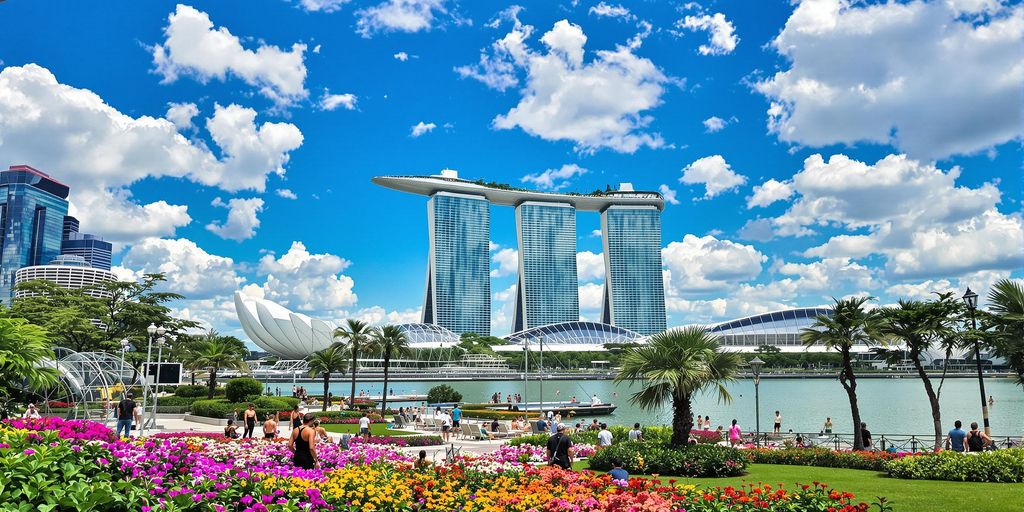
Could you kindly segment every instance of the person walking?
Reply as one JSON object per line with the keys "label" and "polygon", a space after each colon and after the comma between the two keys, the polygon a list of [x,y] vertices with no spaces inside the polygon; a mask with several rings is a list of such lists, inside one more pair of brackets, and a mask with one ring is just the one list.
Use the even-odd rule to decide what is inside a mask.
{"label": "person walking", "polygon": [[440,416],[441,428],[444,442],[448,442],[450,439],[450,433],[452,429],[453,419],[447,412],[441,411]]}
{"label": "person walking", "polygon": [[861,435],[864,449],[870,451],[874,449],[872,440],[871,433],[867,428],[866,422],[861,422]]}
{"label": "person walking", "polygon": [[249,403],[243,415],[244,425],[243,438],[249,438],[253,436],[257,418],[257,414],[253,403]]}
{"label": "person walking", "polygon": [[613,441],[613,437],[612,433],[608,430],[606,422],[600,425],[601,430],[598,432],[597,439],[598,443],[597,444],[598,449],[606,448],[611,446]]}
{"label": "person walking", "polygon": [[[136,402],[134,402],[132,393],[127,393],[117,405],[117,416],[118,420],[116,426],[116,433],[119,438],[122,437],[129,438],[132,430],[133,420],[138,421],[140,416]],[[122,428],[124,431],[123,437],[121,435]]]}
{"label": "person walking", "polygon": [[568,435],[565,434],[565,426],[561,424],[556,426],[556,434],[550,437],[547,444],[548,465],[557,466],[567,470],[571,468],[573,461],[573,455],[572,442]]}
{"label": "person walking", "polygon": [[780,434],[781,430],[782,421],[782,417],[780,411],[776,410],[775,413],[775,420],[773,430],[773,434]]}
{"label": "person walking", "polygon": [[461,420],[463,412],[457,403],[455,405],[451,412],[452,427],[458,434],[461,424]]}
{"label": "person walking", "polygon": [[266,420],[263,425],[264,439],[271,440],[275,438],[277,434],[278,420],[277,414],[268,414]]}
{"label": "person walking", "polygon": [[826,434],[830,434],[832,433],[833,425],[832,421],[830,417],[826,417],[826,420],[823,427],[823,433]]}
{"label": "person walking", "polygon": [[983,432],[979,430],[977,422],[971,422],[971,431],[967,433],[967,451],[972,452],[982,452],[987,446],[991,446],[992,440]]}
{"label": "person walking", "polygon": [[628,441],[643,441],[643,433],[641,428],[640,423],[636,422],[633,427],[628,433]]}
{"label": "person walking", "polygon": [[733,419],[731,426],[728,432],[730,445],[734,447],[739,445],[742,441],[742,434],[741,429],[736,419]]}
{"label": "person walking", "polygon": [[953,451],[962,453],[966,451],[965,444],[965,440],[968,433],[961,429],[962,423],[959,419],[954,422],[954,428],[948,432],[945,442],[946,449],[952,449]]}
{"label": "person walking", "polygon": [[[358,422],[359,431],[359,435],[363,436],[365,441],[370,441],[370,420],[368,416],[367,412],[363,412],[361,417]],[[311,416],[309,413],[305,416]]]}
{"label": "person walking", "polygon": [[316,431],[310,426],[315,420],[315,415],[308,413],[302,417],[302,425],[292,432],[289,442],[289,448],[293,453],[293,462],[294,466],[306,469],[313,469],[319,467],[319,463],[316,450],[317,438]]}
{"label": "person walking", "polygon": [[302,414],[300,413],[300,409],[298,405],[295,405],[290,415],[290,420],[291,429],[294,430],[298,428],[302,425]]}

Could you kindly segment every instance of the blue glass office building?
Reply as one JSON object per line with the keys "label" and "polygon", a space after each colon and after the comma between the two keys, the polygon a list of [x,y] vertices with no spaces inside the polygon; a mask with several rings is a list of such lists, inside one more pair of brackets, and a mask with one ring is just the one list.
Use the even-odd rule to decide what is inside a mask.
{"label": "blue glass office building", "polygon": [[423,322],[438,325],[459,334],[471,332],[483,335],[490,335],[490,306],[489,203],[486,197],[440,191],[433,194],[428,202],[428,221],[430,240]]}
{"label": "blue glass office building", "polygon": [[660,223],[661,211],[655,206],[630,206],[612,205],[605,209],[601,215],[606,278],[602,308],[602,322],[620,327],[645,335],[656,333],[666,329],[666,320],[661,255]]}
{"label": "blue glass office building", "polygon": [[48,263],[60,254],[65,217],[68,211],[69,188],[40,171],[28,166],[12,166],[7,170],[0,173],[0,227],[4,235],[0,243],[0,300],[9,304],[15,282],[15,272],[23,267]]}
{"label": "blue glass office building", "polygon": [[82,256],[91,267],[109,271],[111,268],[112,248],[112,244],[93,235],[80,233],[72,233],[68,238],[62,241],[61,253],[65,255],[73,255]]}
{"label": "blue glass office building", "polygon": [[516,220],[519,251],[519,274],[512,332],[555,323],[575,321],[579,320],[579,303],[576,258],[576,210],[571,204],[528,201],[516,206]]}

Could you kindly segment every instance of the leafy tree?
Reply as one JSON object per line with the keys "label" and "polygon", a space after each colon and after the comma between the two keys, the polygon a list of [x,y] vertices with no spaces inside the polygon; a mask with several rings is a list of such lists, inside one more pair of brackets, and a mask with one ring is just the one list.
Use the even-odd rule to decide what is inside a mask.
{"label": "leafy tree", "polygon": [[883,308],[878,312],[881,318],[880,333],[890,341],[900,343],[906,350],[888,350],[883,348],[875,351],[888,356],[890,360],[901,357],[905,354],[914,367],[923,383],[931,407],[936,449],[940,448],[943,438],[943,431],[939,398],[945,377],[945,365],[938,387],[934,386],[923,365],[922,358],[931,350],[940,348],[944,349],[946,362],[958,342],[955,325],[962,308],[958,300],[952,298],[953,293],[941,293],[936,300],[926,302],[901,300],[896,307]]}
{"label": "leafy tree", "polygon": [[88,289],[68,289],[46,280],[32,280],[16,284],[15,290],[26,295],[13,300],[10,316],[27,319],[30,323],[44,327],[50,334],[50,339],[55,345],[65,347],[79,352],[100,350],[107,347],[103,347],[105,338],[97,319],[102,316],[102,309],[100,300],[87,294]]}
{"label": "leafy tree", "polygon": [[337,328],[333,334],[335,338],[341,339],[340,343],[347,348],[351,355],[351,386],[350,403],[354,408],[358,363],[357,359],[362,348],[368,343],[371,330],[370,326],[366,323],[355,319],[347,319],[345,326]]}
{"label": "leafy tree", "polygon": [[215,393],[217,374],[220,369],[248,370],[248,365],[243,361],[248,352],[242,341],[230,336],[222,336],[212,330],[204,336],[192,342],[183,355],[185,366],[191,370],[200,370],[205,369],[208,373],[208,399],[212,399]]}
{"label": "leafy tree", "polygon": [[673,415],[671,446],[685,447],[693,424],[692,399],[695,394],[709,388],[717,393],[719,400],[728,403],[732,398],[724,384],[735,379],[741,363],[740,357],[736,353],[722,351],[717,337],[699,325],[666,331],[653,335],[648,344],[631,348],[623,356],[620,371],[615,380],[616,384],[626,381],[643,383],[644,388],[631,396],[631,401],[645,409],[657,409],[671,399]]}
{"label": "leafy tree", "polygon": [[847,299],[833,299],[835,303],[832,308],[832,315],[818,315],[815,322],[811,327],[802,329],[801,338],[806,346],[820,345],[829,350],[837,351],[842,356],[842,370],[839,375],[839,379],[848,396],[853,422],[854,450],[864,449],[864,441],[861,436],[861,421],[856,392],[857,385],[852,360],[852,350],[855,345],[871,346],[877,344],[880,338],[880,318],[877,310],[867,311],[863,306],[871,297],[855,297]]}
{"label": "leafy tree", "polygon": [[461,402],[463,397],[462,394],[450,386],[445,384],[444,384],[431,387],[427,395],[427,403],[450,403]]}
{"label": "leafy tree", "polygon": [[27,320],[19,318],[0,318],[0,390],[12,390],[27,387],[31,389],[41,389],[56,383],[58,376],[56,369],[45,365],[45,361],[55,359],[46,330],[37,325],[30,324]]}
{"label": "leafy tree", "polygon": [[329,404],[327,399],[331,375],[333,373],[344,373],[348,366],[349,361],[343,347],[338,344],[334,344],[326,349],[316,352],[307,358],[310,378],[315,378],[322,375],[323,381],[323,411],[327,411]]}
{"label": "leafy tree", "polygon": [[1016,373],[1017,383],[1024,387],[1024,286],[1020,280],[1001,279],[992,286],[988,296],[989,312],[983,316],[984,323],[991,325],[991,332],[990,339],[996,355],[1005,358],[1011,368]]}
{"label": "leafy tree", "polygon": [[388,325],[374,330],[371,335],[370,340],[371,350],[380,354],[383,360],[384,374],[381,409],[382,416],[386,410],[390,361],[392,357],[406,355],[409,351],[409,347],[407,338],[405,332],[398,327],[393,325]]}

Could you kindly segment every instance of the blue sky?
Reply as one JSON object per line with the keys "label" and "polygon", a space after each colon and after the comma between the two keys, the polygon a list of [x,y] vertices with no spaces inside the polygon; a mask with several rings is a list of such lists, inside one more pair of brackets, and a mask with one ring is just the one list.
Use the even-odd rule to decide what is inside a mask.
{"label": "blue sky", "polygon": [[[662,235],[670,325],[721,320],[787,306],[826,304],[831,296],[871,294],[882,304],[939,290],[987,287],[1000,277],[1019,277],[1024,261],[1021,163],[1024,7],[992,0],[875,3],[820,0],[797,2],[457,2],[449,0],[146,2],[114,3],[105,11],[80,2],[41,3],[15,0],[0,4],[0,152],[4,164],[30,164],[69,184],[83,229],[116,241],[119,275],[166,271],[169,288],[190,297],[175,306],[179,314],[240,335],[230,296],[237,289],[331,321],[356,316],[376,322],[414,321],[422,301],[427,244],[425,198],[376,187],[369,178],[383,174],[434,174],[447,167],[465,176],[545,189],[588,191],[623,182],[668,194]],[[492,207],[494,333],[509,329],[516,244],[512,209]],[[601,273],[597,215],[578,217],[582,316],[596,319]]]}

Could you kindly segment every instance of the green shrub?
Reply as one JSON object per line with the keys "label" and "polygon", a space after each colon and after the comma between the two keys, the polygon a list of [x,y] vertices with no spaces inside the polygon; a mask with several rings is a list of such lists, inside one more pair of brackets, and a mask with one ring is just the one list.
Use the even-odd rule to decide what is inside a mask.
{"label": "green shrub", "polygon": [[428,392],[427,397],[427,403],[429,404],[446,403],[459,402],[463,399],[462,394],[450,386],[442,384],[431,388]]}
{"label": "green shrub", "polygon": [[177,395],[160,397],[158,401],[158,407],[169,406],[186,407],[200,399],[197,397],[185,397]]}
{"label": "green shrub", "polygon": [[906,479],[917,479],[1008,483],[1015,482],[1019,483],[1024,482],[1024,449],[1017,448],[987,452],[965,454],[951,451],[945,451],[935,454],[900,458],[886,463],[886,469],[891,477]]}
{"label": "green shrub", "polygon": [[190,407],[190,413],[197,416],[222,419],[233,414],[238,406],[230,403],[222,399],[216,399],[208,400],[204,399],[193,402]]}
{"label": "green shrub", "polygon": [[191,398],[195,398],[206,397],[208,394],[208,387],[200,385],[182,385],[177,387],[174,393],[176,397]]}
{"label": "green shrub", "polygon": [[599,450],[590,459],[590,468],[603,471],[612,469],[612,460],[620,460],[627,471],[634,474],[655,474],[688,477],[729,477],[743,474],[747,465],[747,459],[740,450],[712,445],[695,445],[682,448],[673,448],[665,444],[646,442],[624,442]]}
{"label": "green shrub", "polygon": [[885,471],[887,462],[905,456],[899,454],[880,451],[835,451],[820,447],[813,448],[757,449],[750,449],[744,451],[751,463],[794,465],[881,471]]}
{"label": "green shrub", "polygon": [[225,395],[228,401],[239,403],[244,402],[254,395],[262,395],[264,388],[262,383],[256,379],[245,377],[239,377],[229,380],[225,387]]}

